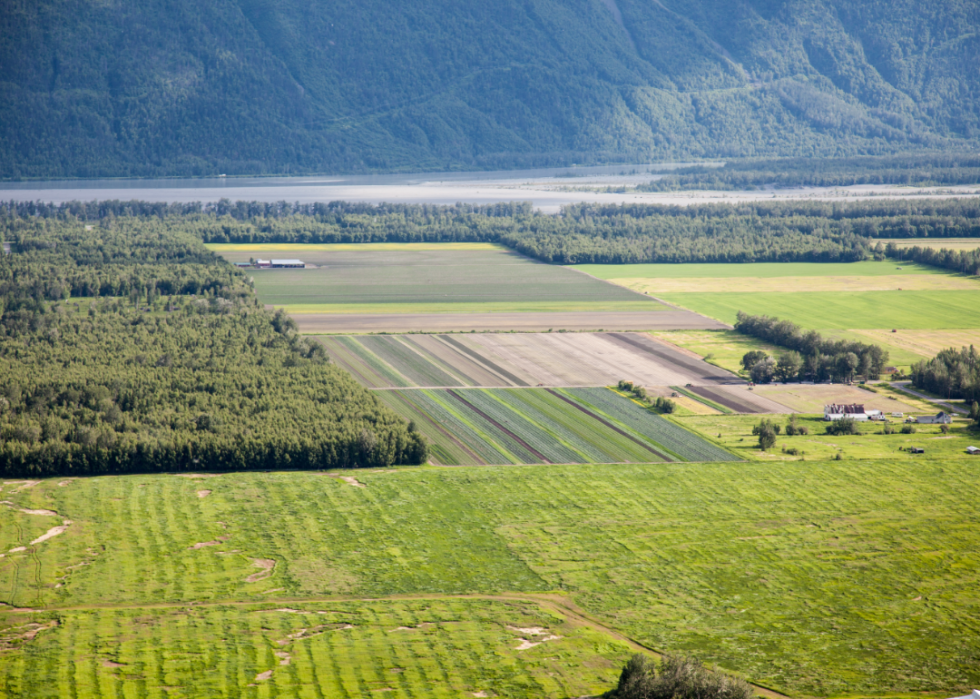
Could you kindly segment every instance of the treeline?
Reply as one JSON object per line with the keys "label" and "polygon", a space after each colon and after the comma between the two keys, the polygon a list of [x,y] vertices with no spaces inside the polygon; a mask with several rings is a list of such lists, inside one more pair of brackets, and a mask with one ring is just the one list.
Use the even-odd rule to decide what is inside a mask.
{"label": "treeline", "polygon": [[813,159],[807,158],[730,162],[721,167],[699,166],[681,169],[638,187],[637,191],[656,192],[686,190],[750,190],[767,187],[783,188],[798,187],[832,187],[866,185],[944,186],[970,184],[980,184],[980,155],[948,154]]}
{"label": "treeline", "polygon": [[890,242],[886,247],[887,256],[896,259],[910,261],[942,268],[968,275],[980,275],[980,248],[973,250],[964,250],[938,249],[918,246],[908,247],[900,247]]}
{"label": "treeline", "polygon": [[[191,255],[188,239],[214,243],[496,242],[545,262],[558,264],[603,263],[849,262],[873,258],[883,260],[887,249],[875,238],[946,237],[980,237],[980,201],[972,199],[916,201],[743,203],[682,206],[582,204],[567,206],[556,216],[535,212],[527,202],[484,206],[380,205],[335,203],[310,205],[223,201],[211,204],[156,204],[140,202],[74,202],[55,206],[35,203],[8,203],[0,207],[0,233],[20,251],[36,243],[17,239],[17,229],[30,221],[85,222],[95,230],[114,225],[155,232],[159,240],[182,237],[184,244],[167,252],[170,256]],[[161,241],[160,254],[167,248]]]}
{"label": "treeline", "polygon": [[22,220],[5,222],[4,235],[13,232],[18,251],[0,257],[0,472],[7,477],[162,471],[328,468],[425,462],[428,454],[424,438],[340,369],[330,364],[320,343],[299,336],[287,315],[265,312],[242,276],[188,235],[170,238],[163,223],[131,220],[88,230],[79,221]]}
{"label": "treeline", "polygon": [[800,380],[819,381],[832,380],[851,381],[856,373],[868,379],[877,379],[883,371],[889,357],[888,352],[879,346],[865,344],[853,341],[824,339],[816,330],[805,331],[794,323],[767,316],[753,316],[739,311],[734,329],[739,332],[791,350],[775,361],[763,352],[748,353],[743,359],[743,363],[755,382],[768,383],[776,376],[784,381]]}
{"label": "treeline", "polygon": [[914,364],[911,368],[911,377],[913,385],[919,388],[947,398],[964,398],[967,402],[980,401],[980,355],[972,345],[968,348],[964,347],[959,350],[953,348],[943,349],[934,359]]}

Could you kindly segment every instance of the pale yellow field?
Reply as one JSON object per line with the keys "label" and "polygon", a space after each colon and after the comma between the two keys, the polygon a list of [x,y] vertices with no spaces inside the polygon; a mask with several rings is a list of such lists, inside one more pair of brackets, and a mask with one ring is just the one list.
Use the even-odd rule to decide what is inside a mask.
{"label": "pale yellow field", "polygon": [[863,329],[850,332],[866,337],[875,342],[904,350],[926,358],[932,358],[940,351],[947,348],[959,348],[972,345],[980,347],[980,329],[946,330],[900,330],[894,333],[887,329]]}
{"label": "pale yellow field", "polygon": [[754,388],[755,393],[803,413],[822,413],[824,405],[832,403],[841,404],[863,404],[868,409],[875,409],[887,412],[934,412],[934,407],[910,398],[891,398],[896,395],[882,388],[876,393],[852,386],[840,385],[811,385],[789,384],[787,385],[759,385]]}
{"label": "pale yellow field", "polygon": [[206,244],[207,248],[215,252],[268,252],[272,251],[291,252],[316,251],[348,252],[369,251],[484,251],[488,250],[509,251],[509,249],[493,243],[406,243],[320,244],[248,243],[246,244]]}
{"label": "pale yellow field", "polygon": [[896,247],[903,248],[914,247],[914,246],[940,249],[965,250],[971,250],[980,248],[980,238],[928,238],[924,239],[881,239],[880,242],[885,245],[892,242]]}
{"label": "pale yellow field", "polygon": [[907,290],[911,291],[972,290],[980,289],[978,282],[968,278],[936,274],[914,274],[916,275],[794,277],[702,278],[625,278],[608,280],[632,290],[655,296],[659,293],[702,292],[825,292],[830,291],[853,292]]}

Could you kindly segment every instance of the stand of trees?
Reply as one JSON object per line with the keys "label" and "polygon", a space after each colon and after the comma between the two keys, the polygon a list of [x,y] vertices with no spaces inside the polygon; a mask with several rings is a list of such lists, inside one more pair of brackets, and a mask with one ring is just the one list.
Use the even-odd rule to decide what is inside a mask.
{"label": "stand of trees", "polygon": [[[586,263],[856,261],[874,257],[882,260],[888,250],[875,238],[942,237],[980,237],[980,201],[951,199],[927,201],[745,203],[736,205],[657,206],[649,205],[572,205],[555,216],[536,213],[528,202],[487,206],[374,205],[337,202],[310,205],[222,201],[207,205],[109,201],[55,205],[10,202],[0,205],[0,216],[18,246],[35,244],[16,240],[16,227],[33,220],[86,222],[96,228],[124,224],[156,235],[163,255],[169,243],[159,242],[178,233],[209,243],[497,242],[544,262],[560,264]],[[185,247],[167,254],[191,256],[198,254]]]}
{"label": "stand of trees", "polygon": [[851,381],[856,373],[871,379],[878,379],[888,360],[888,352],[879,346],[844,340],[827,340],[815,331],[805,331],[794,323],[767,316],[753,316],[740,311],[737,315],[735,330],[770,343],[785,347],[790,350],[775,361],[763,352],[756,351],[748,353],[743,357],[743,364],[756,383],[769,383],[776,377],[782,381],[804,380],[821,381],[831,379]]}
{"label": "stand of trees", "polygon": [[242,275],[206,250],[197,238],[171,229],[159,220],[119,219],[89,230],[77,220],[7,217],[0,220],[0,234],[15,250],[0,259],[0,476],[17,477],[163,471],[328,468],[425,462],[428,448],[424,438],[342,370],[330,364],[320,343],[300,337],[289,317],[264,311]]}
{"label": "stand of trees", "polygon": [[752,699],[755,695],[753,688],[743,680],[707,667],[697,659],[677,656],[665,656],[659,664],[643,654],[635,654],[627,663],[622,671],[616,688],[605,695],[610,699]]}
{"label": "stand of trees", "polygon": [[980,355],[974,346],[958,349],[952,348],[944,349],[931,360],[919,362],[911,367],[911,378],[914,386],[948,398],[962,398],[968,401],[980,401]]}
{"label": "stand of trees", "polygon": [[976,276],[980,275],[980,248],[973,250],[965,250],[937,249],[917,246],[903,248],[890,243],[886,247],[886,255],[894,259],[905,260],[942,268],[964,274]]}
{"label": "stand of trees", "polygon": [[749,190],[767,187],[831,187],[861,185],[883,185],[936,186],[980,183],[980,155],[948,154],[933,155],[911,154],[902,156],[835,158],[820,159],[804,158],[738,161],[725,163],[723,167],[701,166],[680,169],[636,189],[642,191],[652,192],[686,190]]}

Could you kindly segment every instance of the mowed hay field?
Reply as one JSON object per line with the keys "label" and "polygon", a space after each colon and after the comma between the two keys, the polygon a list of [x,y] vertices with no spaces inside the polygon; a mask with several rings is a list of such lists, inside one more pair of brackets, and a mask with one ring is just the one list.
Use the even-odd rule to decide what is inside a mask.
{"label": "mowed hay field", "polygon": [[880,410],[887,413],[897,412],[918,414],[938,412],[939,408],[913,398],[905,398],[900,394],[881,387],[874,392],[853,386],[835,385],[779,384],[781,385],[759,385],[754,387],[754,392],[802,413],[823,413],[824,406],[830,404],[861,404],[870,410]]}
{"label": "mowed hay field", "polygon": [[443,465],[538,463],[627,463],[689,461],[726,461],[736,458],[706,439],[608,389],[479,389],[457,390],[400,390],[378,391],[378,397],[406,419],[412,420],[430,441],[434,462]]}
{"label": "mowed hay field", "polygon": [[636,293],[561,267],[539,263],[512,251],[479,244],[471,248],[458,244],[446,249],[431,246],[415,247],[410,244],[402,246],[311,246],[305,250],[283,249],[243,250],[241,245],[209,247],[232,262],[245,262],[251,257],[278,258],[299,257],[316,268],[297,270],[283,269],[249,270],[260,298],[266,304],[282,307],[292,313],[409,313],[450,312],[454,307],[465,312],[612,310],[654,311],[665,307]]}
{"label": "mowed hay field", "polygon": [[501,333],[386,336],[325,336],[319,338],[333,359],[369,387],[415,387],[606,386],[625,379],[649,386],[740,382],[733,374],[643,334],[629,333]]}
{"label": "mowed hay field", "polygon": [[891,243],[898,247],[903,248],[917,247],[939,249],[964,250],[974,250],[980,248],[980,238],[905,238],[903,239],[880,239],[880,242],[885,245]]}
{"label": "mowed hay field", "polygon": [[[980,330],[980,280],[917,264],[885,260],[850,263],[779,263],[660,265],[583,265],[575,268],[729,324],[735,323],[737,311],[778,317],[831,336],[881,344],[891,353],[891,365],[902,367],[935,355],[938,349],[972,342]],[[678,334],[675,344],[696,351],[708,349],[703,337],[694,333],[689,336]],[[719,348],[717,363],[732,369],[737,358],[726,348]],[[906,338],[902,331],[912,331]]]}
{"label": "mowed hay field", "polygon": [[[929,459],[787,463],[538,466],[345,472],[352,483],[321,473],[236,473],[198,480],[165,474],[42,481],[27,488],[5,484],[0,521],[5,546],[29,548],[0,558],[0,588],[8,604],[40,611],[0,611],[0,691],[6,696],[371,696],[379,688],[396,697],[452,696],[553,697],[592,695],[612,687],[629,650],[613,636],[575,624],[574,615],[535,602],[532,595],[551,591],[595,620],[658,649],[691,653],[793,696],[961,695],[980,682],[980,665],[974,630],[980,623],[977,589],[980,543],[974,504],[980,496],[975,459]],[[63,534],[31,547],[33,509],[47,509],[73,522]],[[470,601],[449,596],[505,593],[519,599]],[[691,420],[752,420],[719,415]],[[518,647],[551,636],[558,637],[521,651]]]}

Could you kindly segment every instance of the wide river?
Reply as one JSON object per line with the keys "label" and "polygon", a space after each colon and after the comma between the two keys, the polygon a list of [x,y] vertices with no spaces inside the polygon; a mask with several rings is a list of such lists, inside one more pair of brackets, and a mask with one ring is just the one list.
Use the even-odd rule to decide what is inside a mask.
{"label": "wide river", "polygon": [[221,199],[268,202],[283,201],[305,203],[340,201],[375,203],[440,204],[470,203],[481,204],[526,200],[545,213],[557,213],[563,205],[584,202],[604,204],[671,204],[714,203],[782,199],[849,200],[883,196],[920,197],[978,196],[980,189],[976,185],[938,188],[915,188],[892,186],[865,186],[824,188],[764,189],[749,191],[706,191],[639,193],[632,187],[661,178],[665,173],[689,163],[660,163],[653,164],[571,167],[514,171],[306,177],[226,177],[175,179],[119,179],[0,183],[0,201],[43,201],[57,204],[72,201],[113,200],[139,200],[157,202],[215,202]]}

